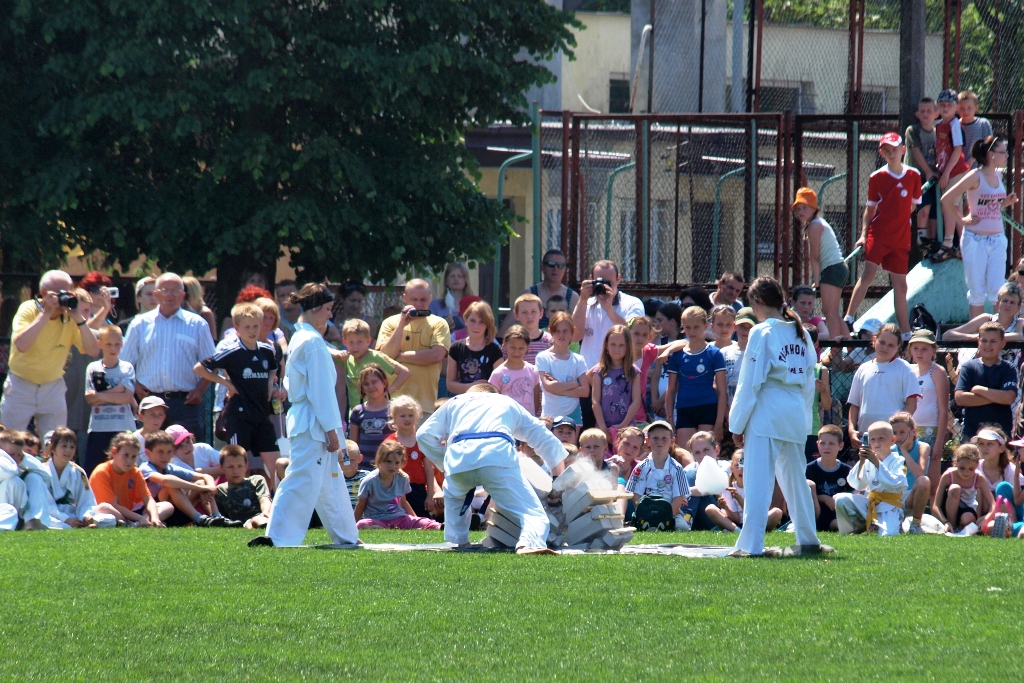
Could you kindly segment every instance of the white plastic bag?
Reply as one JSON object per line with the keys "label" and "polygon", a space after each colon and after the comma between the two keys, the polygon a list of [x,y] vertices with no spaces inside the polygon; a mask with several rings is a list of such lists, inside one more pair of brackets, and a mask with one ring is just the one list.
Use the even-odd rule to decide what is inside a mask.
{"label": "white plastic bag", "polygon": [[705,457],[698,466],[695,481],[695,487],[704,495],[717,496],[722,494],[728,485],[729,479],[728,475],[718,465],[715,458],[711,457]]}

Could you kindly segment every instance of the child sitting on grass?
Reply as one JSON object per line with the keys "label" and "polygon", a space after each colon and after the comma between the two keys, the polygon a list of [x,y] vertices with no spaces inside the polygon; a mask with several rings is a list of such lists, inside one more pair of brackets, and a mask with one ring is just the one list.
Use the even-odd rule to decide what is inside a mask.
{"label": "child sitting on grass", "polygon": [[143,426],[134,432],[139,445],[138,456],[138,468],[147,462],[145,452],[147,436],[161,430],[166,419],[167,406],[163,399],[156,396],[146,396],[139,404],[139,420]]}
{"label": "child sitting on grass", "polygon": [[837,531],[837,527],[835,495],[854,492],[849,483],[850,466],[838,460],[838,454],[843,445],[844,436],[842,428],[836,425],[823,425],[817,433],[818,458],[807,464],[806,475],[814,503],[817,531]]}
{"label": "child sitting on grass", "polygon": [[[907,482],[905,461],[894,446],[896,439],[891,425],[887,422],[873,422],[868,428],[869,445],[860,447],[858,461],[851,469],[849,477],[850,484],[858,493],[842,493],[835,496],[838,529],[841,534],[860,533],[877,529],[879,536],[899,535],[904,515],[903,508]],[[866,495],[859,491],[867,491]]]}
{"label": "child sitting on grass", "polygon": [[[716,504],[706,506],[705,512],[709,519],[719,528],[731,532],[739,532],[743,523],[744,493],[743,480],[742,449],[737,449],[731,458],[729,484],[723,494],[718,499]],[[779,507],[773,507],[769,510],[766,531],[771,531],[779,525],[784,513]]]}
{"label": "child sitting on grass", "polygon": [[237,521],[247,529],[255,529],[264,527],[268,524],[272,503],[266,480],[262,475],[246,476],[249,460],[246,450],[239,445],[229,444],[220,450],[220,466],[226,481],[217,486],[215,497],[218,509],[225,519]]}
{"label": "child sitting on grass", "polygon": [[171,517],[175,509],[172,503],[155,501],[147,487],[145,479],[136,465],[140,448],[135,433],[123,431],[111,440],[108,460],[95,468],[90,478],[90,486],[99,505],[106,504],[113,508],[118,523],[146,527],[150,526],[163,527],[165,520]]}
{"label": "child sitting on grass", "polygon": [[891,417],[889,421],[893,429],[899,453],[905,459],[907,484],[908,488],[904,496],[904,510],[912,514],[912,520],[908,530],[909,534],[922,534],[921,519],[929,501],[931,489],[931,481],[927,475],[931,454],[930,447],[917,438],[917,429],[913,416],[906,412],[898,412]]}
{"label": "child sitting on grass", "polygon": [[605,458],[609,450],[609,443],[604,432],[600,429],[592,428],[582,431],[579,440],[579,455],[588,459],[597,471],[608,471],[617,481],[618,475],[618,469],[613,467]]}
{"label": "child sitting on grass", "polygon": [[193,471],[209,475],[215,479],[221,476],[222,472],[220,463],[221,455],[213,446],[205,443],[196,443],[194,435],[181,425],[171,425],[164,430],[173,437],[174,443],[174,456],[171,464]]}
{"label": "child sitting on grass", "polygon": [[434,466],[425,456],[419,448],[416,436],[416,430],[422,416],[422,411],[417,401],[409,396],[399,396],[392,401],[390,411],[391,420],[395,432],[386,437],[385,441],[396,441],[402,444],[405,449],[406,459],[403,471],[409,477],[410,489],[407,498],[415,514],[421,517],[426,517],[434,512],[435,486]]}
{"label": "child sitting on grass", "polygon": [[645,435],[651,454],[633,469],[625,487],[626,492],[633,494],[633,501],[636,505],[644,495],[658,495],[671,503],[671,510],[677,531],[690,531],[690,522],[681,512],[691,494],[682,467],[670,454],[673,443],[673,429],[666,421],[657,420],[646,426]]}
{"label": "child sitting on grass", "polygon": [[976,523],[993,505],[992,493],[982,474],[978,472],[981,456],[978,447],[973,444],[961,444],[954,453],[953,466],[941,475],[931,506],[931,514],[944,524],[947,532],[959,531],[971,523]]}
{"label": "child sitting on grass", "polygon": [[[167,521],[170,526],[183,526],[190,522],[200,527],[225,526],[241,526],[241,523],[227,520],[218,514],[214,497],[216,489],[214,480],[211,476],[191,471],[171,464],[174,445],[173,437],[165,431],[158,431],[146,436],[146,447],[148,462],[140,468],[152,496],[159,502],[171,502],[176,510]],[[198,504],[211,513],[205,514],[197,509]]]}
{"label": "child sitting on grass", "polygon": [[[644,449],[644,436],[642,431],[636,427],[630,426],[617,431],[616,454],[610,460],[611,467],[615,468],[618,472],[617,485],[618,490],[625,491],[627,479],[634,468],[641,462]],[[632,499],[622,499],[618,503],[626,519],[631,519],[635,506]]]}
{"label": "child sitting on grass", "polygon": [[405,448],[399,441],[383,441],[377,451],[375,461],[376,469],[368,474],[360,483],[359,498],[354,513],[358,528],[413,529],[426,529],[433,530],[441,528],[440,524],[432,519],[416,516],[406,497],[411,490],[408,476],[401,470],[407,461]]}
{"label": "child sitting on grass", "polygon": [[46,466],[50,473],[49,484],[50,528],[73,528],[111,526],[116,524],[116,510],[107,503],[98,504],[90,486],[85,471],[74,462],[77,449],[77,438],[75,432],[65,427],[58,427],[53,433],[47,445]]}

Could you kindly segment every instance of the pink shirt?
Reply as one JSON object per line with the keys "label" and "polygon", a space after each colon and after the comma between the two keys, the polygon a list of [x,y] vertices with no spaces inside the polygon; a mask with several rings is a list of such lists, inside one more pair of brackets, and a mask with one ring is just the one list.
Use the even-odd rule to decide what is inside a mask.
{"label": "pink shirt", "polygon": [[527,363],[522,369],[511,370],[505,364],[494,370],[490,377],[489,382],[498,389],[501,394],[506,395],[514,399],[532,415],[537,415],[537,408],[535,400],[535,388],[539,383],[539,375],[534,365]]}

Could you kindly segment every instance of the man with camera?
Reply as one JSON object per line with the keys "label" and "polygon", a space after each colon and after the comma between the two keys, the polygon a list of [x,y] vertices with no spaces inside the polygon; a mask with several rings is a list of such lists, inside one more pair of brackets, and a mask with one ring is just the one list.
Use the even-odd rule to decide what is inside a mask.
{"label": "man with camera", "polygon": [[[618,291],[621,276],[614,261],[600,260],[593,265],[592,279],[582,281],[579,299],[573,313],[575,332],[573,340],[581,343],[580,352],[590,369],[599,363],[605,335],[614,325],[626,325],[629,319],[645,315],[643,303],[640,299]],[[590,400],[582,399],[581,404],[584,428],[590,428],[596,425]]]}
{"label": "man with camera", "polygon": [[[382,322],[378,335],[377,350],[409,368],[412,374],[409,379],[395,395],[409,395],[419,403],[425,416],[433,413],[438,396],[438,384],[443,362],[450,346],[450,329],[445,319],[430,313],[428,309],[431,299],[429,284],[423,279],[413,279],[406,284],[403,295],[405,306],[401,314],[391,316]],[[350,403],[359,398],[349,396]]]}
{"label": "man with camera", "polygon": [[136,394],[140,401],[147,396],[159,396],[167,405],[166,424],[181,424],[201,442],[205,439],[206,418],[202,410],[202,399],[209,382],[198,377],[192,369],[199,362],[214,355],[213,339],[206,321],[199,314],[181,308],[186,295],[182,279],[174,273],[163,273],[156,281],[157,309],[136,316],[128,328],[120,358],[132,364],[136,373]]}
{"label": "man with camera", "polygon": [[67,423],[64,372],[65,365],[72,345],[85,354],[94,356],[100,353],[97,336],[87,324],[88,320],[78,308],[78,299],[70,291],[73,287],[71,277],[63,271],[55,270],[44,273],[39,282],[39,297],[22,302],[12,323],[12,342],[9,361],[9,370],[0,401],[0,422],[10,429],[25,430],[34,416],[37,434],[41,435]]}

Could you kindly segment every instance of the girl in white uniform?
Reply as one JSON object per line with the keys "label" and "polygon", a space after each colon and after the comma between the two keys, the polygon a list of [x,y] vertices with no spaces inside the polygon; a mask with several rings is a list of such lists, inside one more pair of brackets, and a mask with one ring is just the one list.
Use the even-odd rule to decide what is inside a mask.
{"label": "girl in white uniform", "polygon": [[[989,136],[974,142],[972,154],[978,165],[944,193],[940,200],[947,226],[964,226],[961,242],[965,278],[968,288],[968,298],[971,318],[983,314],[986,301],[995,301],[998,289],[1005,282],[1006,268],[1007,241],[1000,210],[1016,203],[1016,193],[1007,193],[998,169],[1007,167],[1008,155],[1007,141],[994,136]],[[966,191],[971,215],[965,218],[959,215],[955,204]]]}
{"label": "girl in white uniform", "polygon": [[760,323],[751,330],[743,360],[735,397],[729,416],[729,424],[744,452],[743,462],[746,494],[742,529],[732,555],[738,557],[765,554],[764,537],[774,485],[777,478],[787,503],[796,534],[797,546],[786,549],[785,555],[808,554],[832,550],[821,545],[816,535],[814,508],[806,477],[805,441],[811,422],[815,383],[813,370],[816,360],[813,346],[797,314],[786,306],[781,285],[770,277],[759,277],[750,285],[748,299]]}
{"label": "girl in white uniform", "polygon": [[295,546],[302,545],[314,507],[333,544],[358,544],[358,533],[349,497],[338,462],[339,434],[343,426],[335,390],[337,372],[324,337],[332,311],[333,295],[324,285],[311,283],[291,295],[291,303],[301,306],[302,311],[289,345],[290,349],[284,384],[291,403],[287,416],[287,428],[291,449],[290,463],[285,478],[277,489],[266,534],[251,541],[251,545]]}
{"label": "girl in white uniform", "polygon": [[46,525],[52,529],[63,529],[87,527],[116,527],[116,509],[106,503],[98,504],[90,487],[85,471],[73,461],[77,447],[77,437],[73,431],[65,427],[57,427],[46,446],[50,456],[44,465],[49,469],[49,494],[50,518]]}

